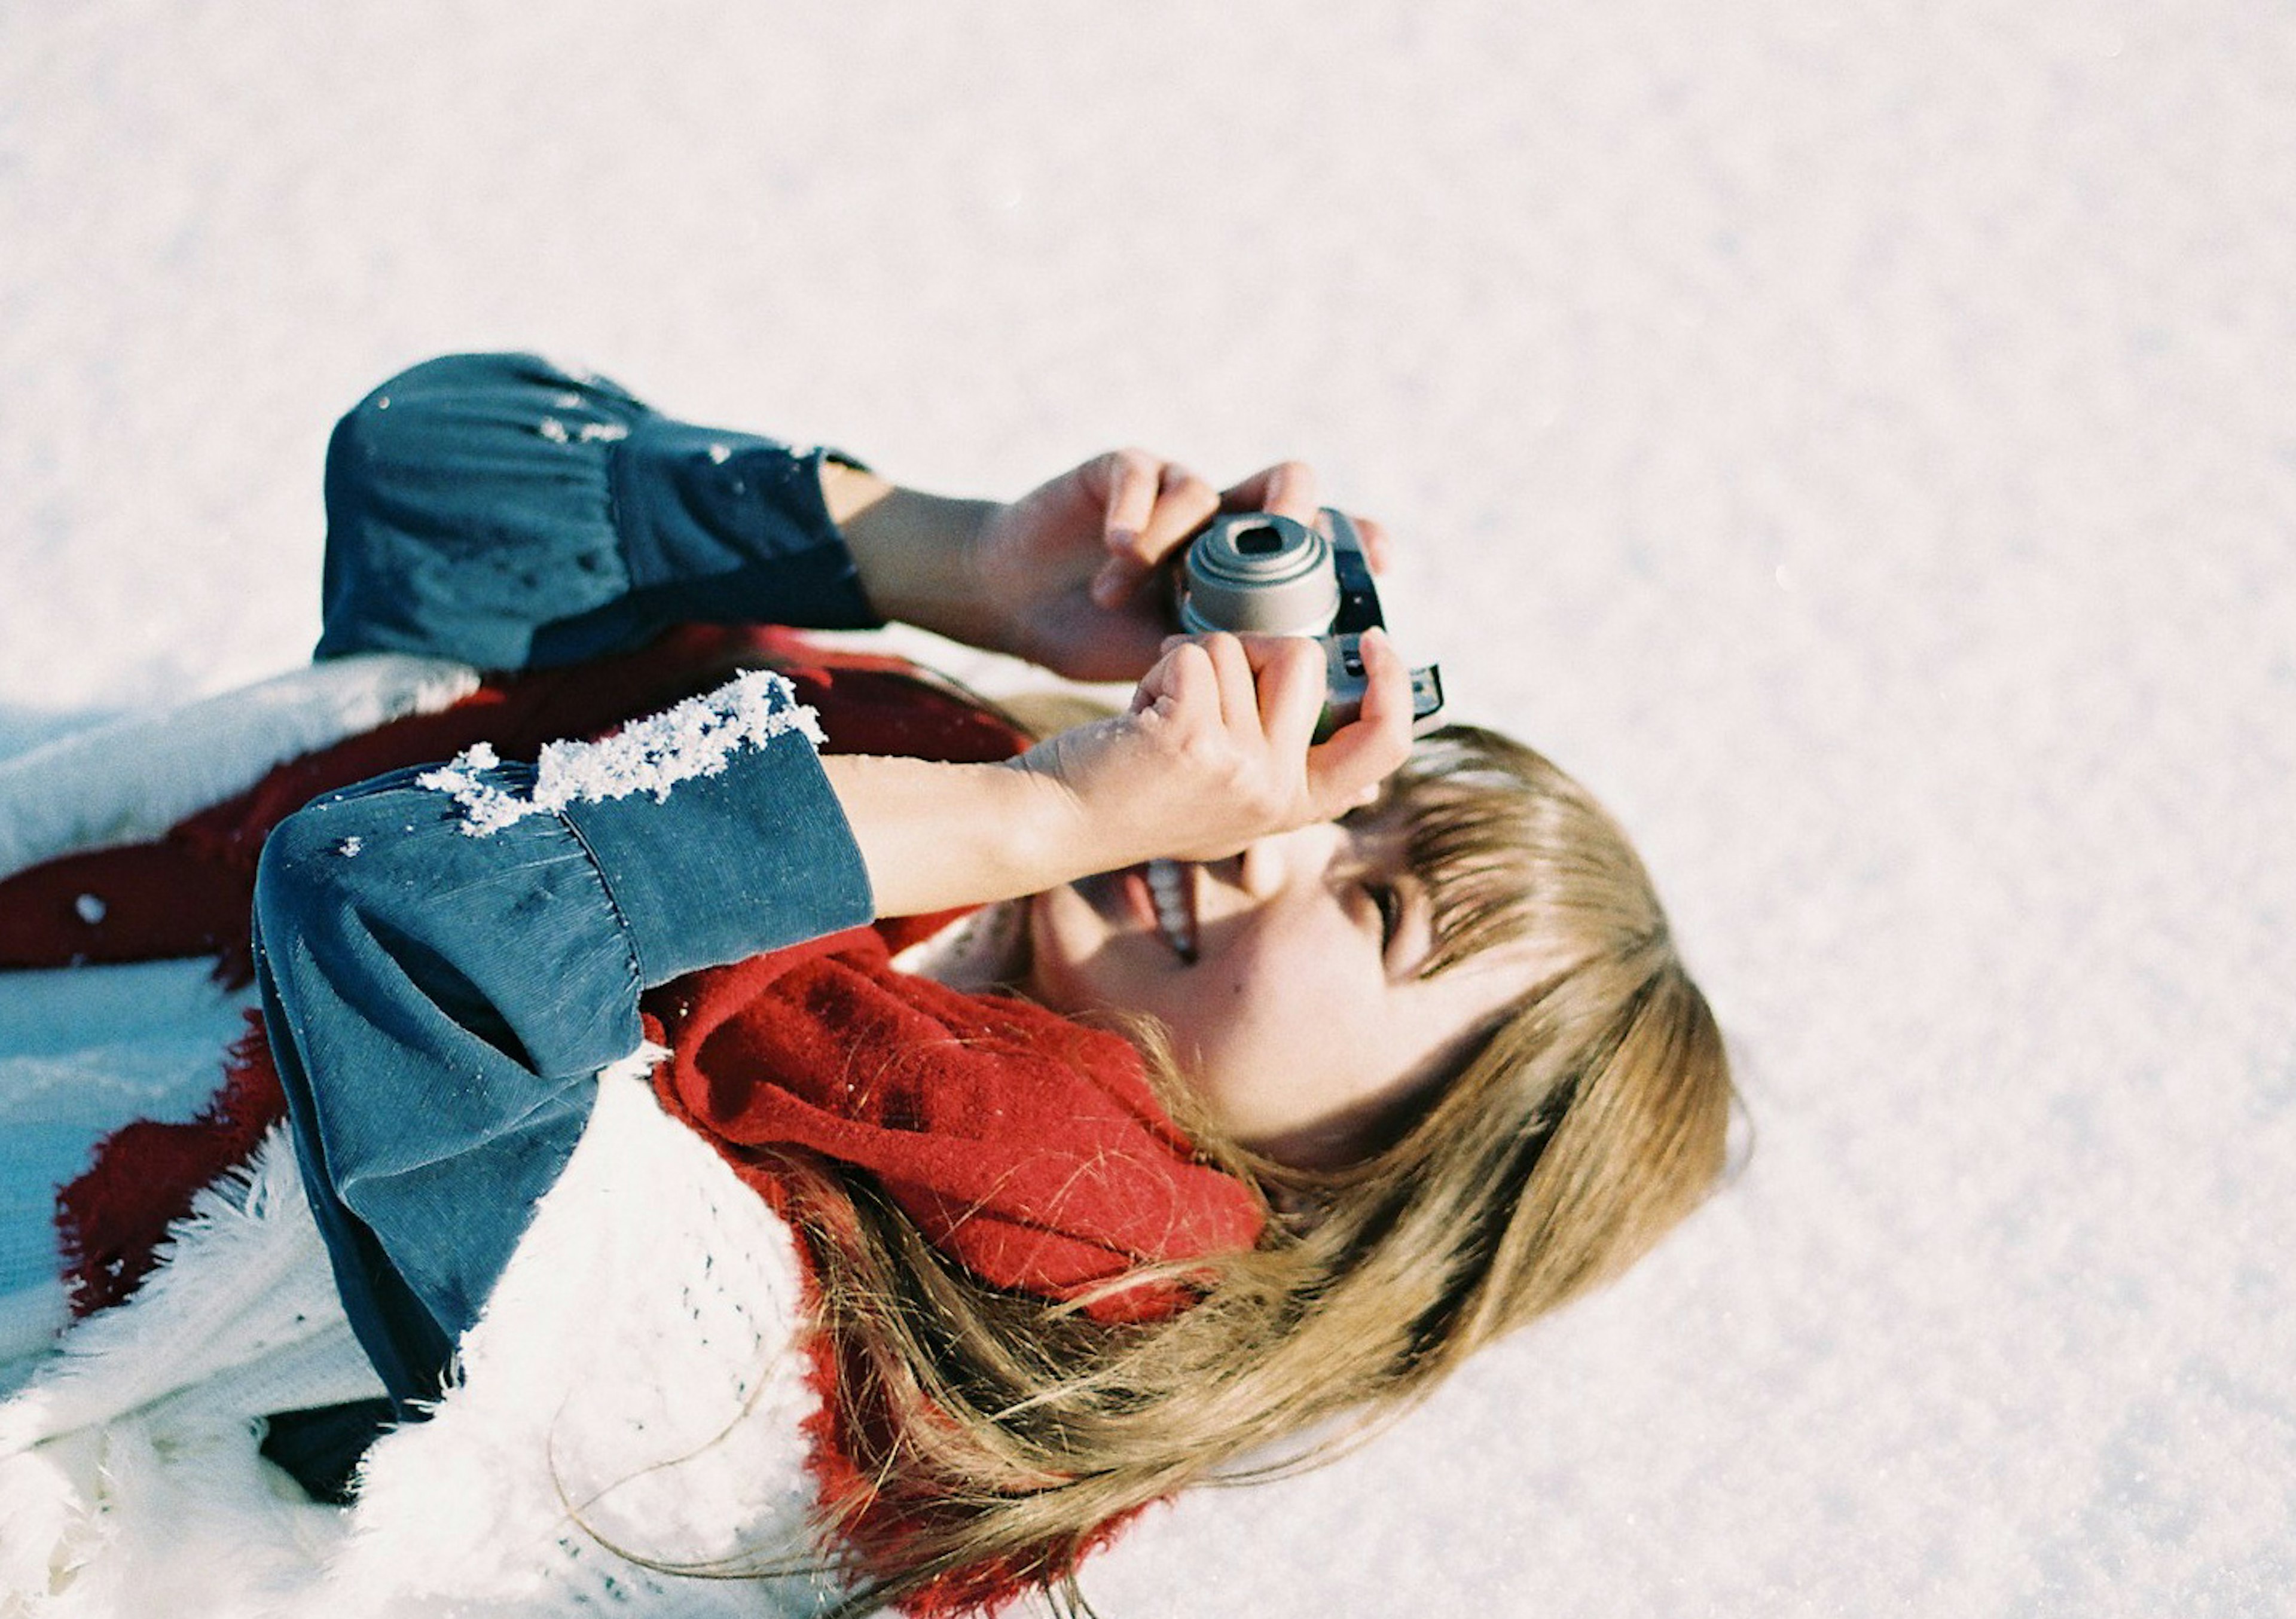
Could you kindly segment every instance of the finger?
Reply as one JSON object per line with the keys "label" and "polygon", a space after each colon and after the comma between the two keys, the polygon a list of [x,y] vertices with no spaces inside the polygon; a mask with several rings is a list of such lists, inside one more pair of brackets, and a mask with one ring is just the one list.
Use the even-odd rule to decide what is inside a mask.
{"label": "finger", "polygon": [[1136,714],[1154,707],[1170,715],[1218,712],[1218,697],[1215,670],[1203,649],[1193,642],[1177,637],[1167,640],[1164,651],[1136,686],[1130,711]]}
{"label": "finger", "polygon": [[1093,601],[1105,609],[1120,605],[1148,571],[1150,560],[1143,555],[1143,538],[1152,524],[1165,462],[1143,450],[1129,448],[1110,452],[1100,460],[1099,470],[1107,485],[1103,511],[1103,540],[1110,554],[1088,588]]}
{"label": "finger", "polygon": [[1385,525],[1373,519],[1357,516],[1354,519],[1368,566],[1374,574],[1385,574],[1392,567],[1394,560],[1394,543]]}
{"label": "finger", "polygon": [[1259,697],[1252,664],[1242,641],[1232,634],[1221,633],[1210,635],[1194,643],[1205,653],[1217,676],[1222,724],[1228,731],[1251,738],[1261,734]]}
{"label": "finger", "polygon": [[1175,639],[1167,639],[1158,657],[1136,683],[1128,712],[1137,715],[1154,706],[1167,695],[1173,679],[1170,665],[1177,644]]}
{"label": "finger", "polygon": [[1382,629],[1365,630],[1359,643],[1367,684],[1358,717],[1309,752],[1309,789],[1319,805],[1335,809],[1349,805],[1365,788],[1374,788],[1406,759],[1411,747],[1412,711],[1408,670]]}
{"label": "finger", "polygon": [[1218,511],[1219,496],[1204,479],[1177,463],[1166,463],[1160,478],[1153,511],[1134,551],[1144,569],[1153,568]]}
{"label": "finger", "polygon": [[1317,509],[1316,474],[1308,463],[1292,459],[1260,470],[1222,494],[1222,510],[1269,511],[1303,522],[1311,522]]}
{"label": "finger", "polygon": [[1290,757],[1304,757],[1322,713],[1328,692],[1328,666],[1322,643],[1302,637],[1266,636],[1248,638],[1243,648],[1257,676],[1259,719],[1272,748]]}
{"label": "finger", "polygon": [[[1394,544],[1385,526],[1374,519],[1347,512],[1346,518],[1363,550],[1367,565],[1374,574],[1385,574],[1394,556]],[[1327,509],[1319,509],[1311,525],[1329,539],[1337,540],[1336,525],[1332,519],[1341,514]]]}

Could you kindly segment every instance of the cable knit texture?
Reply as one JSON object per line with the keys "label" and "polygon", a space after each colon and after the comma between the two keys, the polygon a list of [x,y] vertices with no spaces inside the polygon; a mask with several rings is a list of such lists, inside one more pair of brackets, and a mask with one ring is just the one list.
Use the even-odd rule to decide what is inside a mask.
{"label": "cable knit texture", "polygon": [[275,1132],[244,1169],[203,1194],[152,1279],[126,1304],[84,1321],[0,1414],[0,1611],[40,1619],[142,1614],[256,1619],[456,1614],[529,1619],[595,1607],[679,1615],[811,1614],[832,1593],[824,1575],[799,1571],[758,1583],[681,1577],[647,1564],[757,1566],[777,1558],[818,1560],[807,1530],[815,1499],[805,1427],[817,1407],[800,1335],[806,1281],[788,1228],[704,1142],[655,1106],[643,1075],[652,1051],[606,1074],[590,1127],[462,1349],[463,1379],[428,1421],[390,1432],[368,1453],[354,1508],[311,1505],[256,1454],[261,1414],[379,1392],[335,1302],[289,1148]]}

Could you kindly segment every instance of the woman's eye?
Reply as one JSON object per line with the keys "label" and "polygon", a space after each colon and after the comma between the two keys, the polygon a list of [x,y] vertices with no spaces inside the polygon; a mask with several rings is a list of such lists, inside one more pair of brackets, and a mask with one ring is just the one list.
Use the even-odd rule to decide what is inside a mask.
{"label": "woman's eye", "polygon": [[1377,909],[1381,920],[1382,947],[1391,946],[1401,926],[1403,913],[1403,903],[1400,892],[1393,887],[1378,883],[1366,883],[1364,890]]}

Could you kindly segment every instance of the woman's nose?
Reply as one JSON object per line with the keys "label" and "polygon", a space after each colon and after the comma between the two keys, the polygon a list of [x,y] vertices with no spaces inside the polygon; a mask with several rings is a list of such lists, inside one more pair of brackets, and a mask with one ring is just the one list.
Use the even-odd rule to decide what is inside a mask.
{"label": "woman's nose", "polygon": [[1318,823],[1259,838],[1246,846],[1241,854],[1238,886],[1254,900],[1266,901],[1281,892],[1286,883],[1301,871],[1320,871],[1330,860],[1333,846],[1342,835],[1339,828],[1330,823]]}

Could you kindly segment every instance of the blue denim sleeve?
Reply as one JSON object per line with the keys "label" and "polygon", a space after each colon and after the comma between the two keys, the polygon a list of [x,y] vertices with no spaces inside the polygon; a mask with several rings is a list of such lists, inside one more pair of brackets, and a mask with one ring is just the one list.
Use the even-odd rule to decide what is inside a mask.
{"label": "blue denim sleeve", "polygon": [[547,666],[629,650],[677,622],[765,622],[802,627],[873,627],[880,624],[819,490],[820,463],[836,454],[670,420],[603,378],[568,372],[529,355],[449,356],[415,366],[383,383],[339,421],[329,445],[325,475],[327,530],[320,658],[375,650],[449,657],[491,670]]}
{"label": "blue denim sleeve", "polygon": [[[595,1074],[639,1045],[639,992],[684,972],[861,923],[873,913],[865,870],[812,747],[790,729],[739,744],[717,770],[669,782],[667,791],[547,793],[549,768],[463,759],[446,773],[401,772],[317,800],[283,822],[264,847],[256,898],[261,996],[305,1178],[353,1326],[403,1413],[439,1390],[455,1342],[476,1318],[541,1195],[555,1182],[589,1113]],[[788,712],[787,685],[762,673],[744,681]]]}

